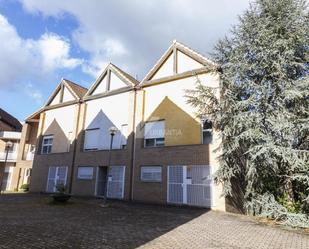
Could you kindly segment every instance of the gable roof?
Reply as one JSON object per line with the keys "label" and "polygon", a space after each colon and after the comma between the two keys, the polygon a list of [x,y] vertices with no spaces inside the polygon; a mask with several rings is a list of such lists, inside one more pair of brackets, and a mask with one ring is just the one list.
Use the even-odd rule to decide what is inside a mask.
{"label": "gable roof", "polygon": [[199,53],[195,51],[189,47],[175,40],[174,40],[170,46],[156,63],[146,75],[142,81],[141,80],[141,84],[145,84],[143,83],[152,79],[152,78],[165,62],[171,55],[176,53],[177,50],[190,57],[201,64],[206,67],[218,67],[218,64],[217,64]]}
{"label": "gable roof", "polygon": [[0,121],[2,121],[7,124],[13,128],[17,131],[21,131],[22,127],[21,123],[14,117],[12,115],[0,108]]}
{"label": "gable roof", "polygon": [[67,82],[68,87],[70,87],[73,92],[80,98],[81,98],[85,95],[88,90],[88,89],[69,80],[65,79],[64,80],[66,84]]}
{"label": "gable roof", "polygon": [[[133,87],[139,84],[139,81],[137,80],[132,76],[125,72],[121,69],[115,65],[111,63],[110,62],[101,74],[89,89],[87,93],[86,92],[85,97],[91,95],[95,90],[104,78],[108,73],[110,71],[112,72],[123,81],[123,83],[127,85],[127,87]],[[107,79],[110,80],[110,79],[111,78]],[[110,84],[110,82],[107,83]]]}
{"label": "gable roof", "polygon": [[[45,107],[51,104],[54,99],[59,92],[63,97],[63,91],[65,87],[67,88],[70,93],[71,93],[75,100],[79,100],[86,94],[87,90],[87,88],[81,86],[71,81],[66,79],[62,79],[52,94],[49,98],[45,106],[43,107]],[[60,99],[60,103],[62,103],[62,99]]]}

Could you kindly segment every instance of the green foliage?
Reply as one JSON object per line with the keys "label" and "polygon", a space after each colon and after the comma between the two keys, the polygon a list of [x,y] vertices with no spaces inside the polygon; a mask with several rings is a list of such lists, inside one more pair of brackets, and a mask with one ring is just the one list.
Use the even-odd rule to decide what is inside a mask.
{"label": "green foliage", "polygon": [[29,191],[29,186],[30,188],[29,184],[22,184],[20,188],[21,189],[26,190],[24,191]]}
{"label": "green foliage", "polygon": [[56,188],[57,193],[61,194],[65,194],[66,190],[66,186],[63,184],[58,184],[57,183]]}
{"label": "green foliage", "polygon": [[285,193],[283,196],[278,198],[278,203],[280,204],[287,209],[288,212],[294,213],[298,213],[302,212],[302,205],[300,201],[290,201],[287,194]]}
{"label": "green foliage", "polygon": [[[255,210],[256,215],[263,212],[256,200],[268,193],[272,196],[275,203],[289,212],[307,211],[309,196],[309,81],[308,77],[309,69],[309,17],[306,2],[302,0],[256,0],[240,18],[237,26],[233,28],[231,35],[219,41],[215,48],[214,60],[221,65],[221,76],[220,99],[216,97],[217,90],[206,86],[198,80],[196,89],[188,92],[188,102],[196,107],[200,116],[206,116],[212,120],[215,129],[220,131],[222,137],[220,167],[216,174],[216,180],[223,183],[225,196],[233,196],[233,182],[237,182],[243,192],[245,206]],[[281,216],[286,218],[291,216]]]}

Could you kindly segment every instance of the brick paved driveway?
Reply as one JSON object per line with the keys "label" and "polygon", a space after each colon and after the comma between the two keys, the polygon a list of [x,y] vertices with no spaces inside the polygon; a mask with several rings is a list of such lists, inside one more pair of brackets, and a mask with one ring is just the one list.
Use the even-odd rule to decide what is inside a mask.
{"label": "brick paved driveway", "polygon": [[50,205],[48,197],[28,194],[7,194],[0,196],[0,248],[122,248],[135,248],[140,246],[144,248],[160,248],[164,249],[173,248],[278,248],[309,248],[309,235],[298,232],[284,230],[279,228],[262,225],[247,217],[233,215],[199,209],[194,209],[123,203],[119,202],[112,202],[108,208],[99,207],[100,200],[73,199],[69,205]]}

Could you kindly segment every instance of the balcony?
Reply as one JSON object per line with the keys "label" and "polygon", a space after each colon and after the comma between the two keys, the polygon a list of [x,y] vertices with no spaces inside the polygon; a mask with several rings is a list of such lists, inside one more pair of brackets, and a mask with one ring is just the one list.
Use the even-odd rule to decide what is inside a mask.
{"label": "balcony", "polygon": [[[13,151],[15,152],[10,152],[8,153],[7,162],[16,162],[17,158],[17,151]],[[6,152],[0,152],[0,162],[4,162],[6,157]]]}
{"label": "balcony", "polygon": [[26,160],[31,161],[33,160],[34,156],[34,152],[28,152],[26,156]]}
{"label": "balcony", "polygon": [[0,131],[0,139],[6,139],[19,140],[21,137],[21,132],[7,131]]}

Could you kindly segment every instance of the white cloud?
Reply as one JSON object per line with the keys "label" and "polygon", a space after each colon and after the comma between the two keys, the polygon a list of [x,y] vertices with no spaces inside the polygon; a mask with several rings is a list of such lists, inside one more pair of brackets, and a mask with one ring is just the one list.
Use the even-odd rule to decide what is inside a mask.
{"label": "white cloud", "polygon": [[169,45],[174,38],[203,53],[211,52],[216,41],[227,33],[233,23],[236,23],[237,17],[249,4],[249,0],[220,0],[216,1],[210,0],[159,0],[155,1],[125,0],[110,1],[92,0],[68,0],[64,1],[46,0],[42,1],[32,0],[20,0],[25,10],[31,13],[58,18],[63,18],[64,13],[68,13],[76,18],[80,26],[72,33],[73,39],[82,49],[90,54],[90,59],[87,64],[83,66],[84,70],[95,74],[98,68],[107,61],[111,61],[135,75],[137,72],[141,79]]}
{"label": "white cloud", "polygon": [[24,89],[26,95],[33,99],[38,105],[42,105],[43,103],[43,95],[40,90],[35,88],[33,85],[34,84],[28,83]]}
{"label": "white cloud", "polygon": [[81,64],[82,60],[70,57],[70,44],[68,40],[63,37],[50,33],[43,34],[38,40],[28,39],[24,39],[19,36],[14,26],[10,24],[4,16],[0,14],[0,38],[1,42],[0,51],[0,72],[1,70],[0,79],[0,86],[6,88],[13,87],[17,84],[21,84],[20,80],[30,79],[36,77],[43,81],[45,79],[58,69],[68,68],[71,69]]}

